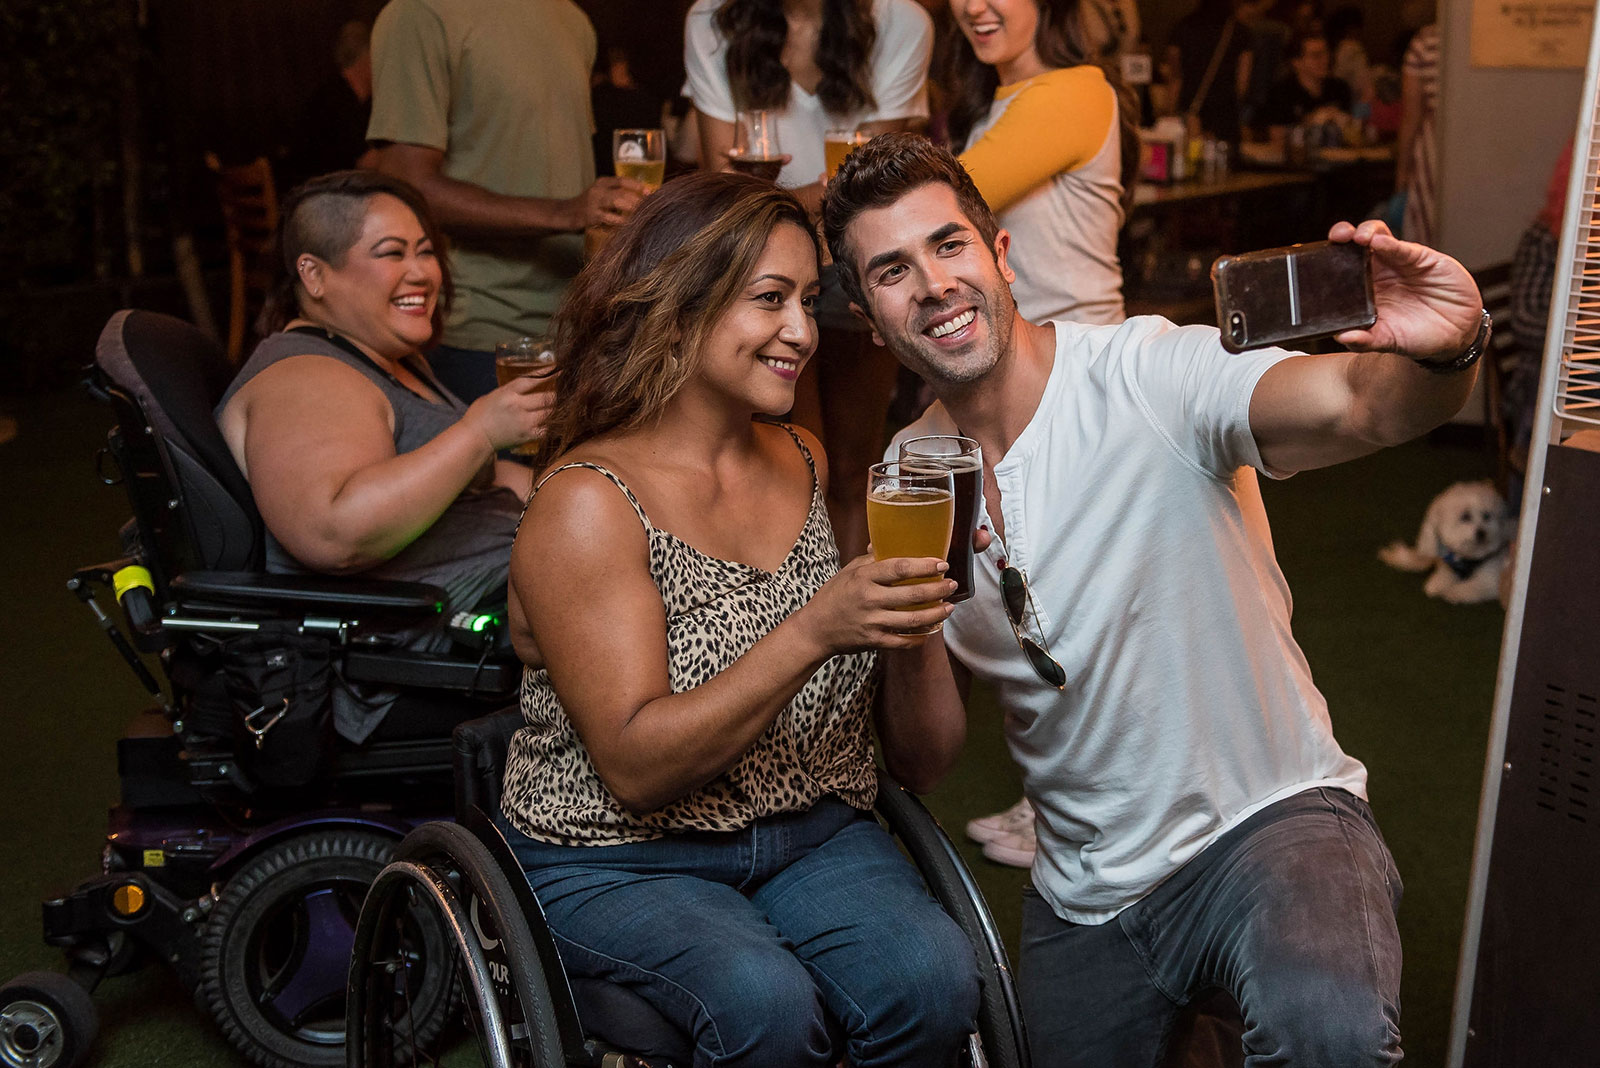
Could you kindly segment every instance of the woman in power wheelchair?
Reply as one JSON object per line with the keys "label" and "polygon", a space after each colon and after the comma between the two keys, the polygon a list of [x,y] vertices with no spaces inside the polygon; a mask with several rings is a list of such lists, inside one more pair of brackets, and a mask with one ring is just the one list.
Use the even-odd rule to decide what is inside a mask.
{"label": "woman in power wheelchair", "polygon": [[[348,333],[369,366],[323,334],[276,333],[280,363],[259,356],[222,407],[224,422],[257,483],[254,495],[213,416],[234,374],[218,346],[188,324],[150,311],[118,311],[102,332],[88,386],[117,417],[100,462],[103,478],[126,489],[134,519],[123,531],[123,557],[80,570],[69,583],[154,699],[117,744],[121,800],[112,810],[99,874],[43,904],[44,940],[67,951],[70,975],[31,972],[0,988],[0,1067],[69,1068],[85,1055],[96,1028],[89,990],[151,958],[168,964],[246,1058],[269,1068],[343,1063],[344,987],[360,900],[398,841],[419,823],[451,813],[451,727],[511,702],[516,666],[481,636],[469,648],[438,649],[447,604],[467,607],[502,584],[526,475],[492,463],[493,449],[534,435],[544,415],[519,385],[466,409],[432,386],[410,354],[432,334],[431,319],[448,287],[415,193],[373,175],[336,175],[308,186],[286,211],[292,266],[310,321]],[[378,706],[360,701],[350,739],[332,733],[333,700],[354,690],[399,695],[377,730]],[[416,1040],[443,1027],[447,991],[437,970],[418,987]],[[326,495],[337,474],[374,523],[346,522]],[[418,967],[443,946],[437,926],[415,927]],[[413,495],[399,502],[371,483],[374,470]],[[318,569],[348,571],[388,556],[357,576],[306,574],[293,557]],[[104,590],[124,609],[120,622],[100,607]],[[263,529],[257,495],[279,538]]]}
{"label": "woman in power wheelchair", "polygon": [[[952,588],[938,559],[839,562],[823,504],[827,473],[814,438],[773,420],[792,405],[795,378],[815,348],[818,247],[804,210],[788,193],[746,175],[702,173],[663,186],[581,274],[556,320],[562,375],[545,451],[553,458],[531,500],[512,553],[512,639],[527,667],[521,691],[522,726],[510,741],[497,822],[525,876],[565,972],[581,989],[620,990],[649,1006],[679,1037],[652,1048],[580,993],[578,1009],[590,1034],[635,1051],[706,1065],[950,1065],[977,1024],[980,980],[973,947],[870,813],[878,787],[870,737],[876,650],[915,648],[948,615],[948,606],[912,607]],[[359,963],[393,959],[358,938],[358,964],[352,975],[352,1036],[368,1044],[374,968]],[[381,910],[399,881],[442,904],[451,895],[412,874],[382,877],[366,908]],[[466,894],[468,918],[480,918],[493,889]],[[496,943],[504,939],[508,909],[493,911]],[[362,931],[382,927],[363,910]]]}
{"label": "woman in power wheelchair", "polygon": [[[266,564],[269,572],[345,574],[425,582],[446,590],[448,612],[503,613],[507,564],[516,522],[532,485],[530,470],[495,453],[539,436],[550,396],[520,377],[467,406],[434,380],[423,354],[448,312],[451,288],[443,244],[421,195],[403,181],[371,171],[343,171],[313,179],[291,193],[283,207],[272,287],[260,322],[265,336],[217,405],[217,419],[230,452],[248,481],[267,531]],[[334,713],[340,734],[358,743],[373,733],[392,703],[381,695],[342,686],[335,694]],[[430,625],[410,637],[414,648],[444,648],[449,636]]]}

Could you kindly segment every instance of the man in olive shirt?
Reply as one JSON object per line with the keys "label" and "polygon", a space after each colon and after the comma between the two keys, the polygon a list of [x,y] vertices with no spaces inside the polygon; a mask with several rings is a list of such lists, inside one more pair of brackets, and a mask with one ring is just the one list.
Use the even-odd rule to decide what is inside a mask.
{"label": "man in olive shirt", "polygon": [[373,109],[367,137],[378,148],[377,167],[417,185],[450,238],[456,301],[431,364],[443,383],[467,402],[495,387],[492,351],[497,341],[546,331],[565,287],[580,267],[584,227],[625,222],[645,191],[637,181],[595,177],[590,142],[593,124],[588,86],[597,40],[586,15],[569,0],[392,0],[379,15],[373,33]]}

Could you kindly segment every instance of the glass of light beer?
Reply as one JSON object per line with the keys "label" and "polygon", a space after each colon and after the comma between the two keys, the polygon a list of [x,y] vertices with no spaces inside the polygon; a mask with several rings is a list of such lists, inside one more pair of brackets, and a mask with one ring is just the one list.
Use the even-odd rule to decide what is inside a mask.
{"label": "glass of light beer", "polygon": [[[556,384],[556,357],[551,341],[546,337],[526,336],[497,343],[495,349],[495,361],[497,384],[503,386],[520,377],[531,377],[537,379],[536,392],[554,391]],[[539,443],[531,441],[515,446],[509,451],[516,455],[529,456],[538,453]]]}
{"label": "glass of light beer", "polygon": [[974,553],[972,538],[980,517],[978,504],[982,497],[983,469],[981,448],[974,439],[953,435],[934,435],[906,439],[899,446],[900,461],[908,467],[927,466],[952,472],[954,497],[953,529],[947,557],[949,568],[946,576],[957,583],[957,590],[947,599],[954,604],[972,597]]}
{"label": "glass of light beer", "polygon": [[[903,557],[944,558],[949,548],[954,512],[954,478],[949,470],[928,465],[914,466],[899,462],[874,464],[869,470],[867,521],[875,559],[882,560]],[[936,600],[913,605],[903,610],[912,611],[934,607]],[[910,580],[896,584],[935,582],[935,578]]]}
{"label": "glass of light beer", "polygon": [[661,128],[646,129],[618,129],[613,132],[614,172],[618,177],[636,179],[646,186],[648,192],[654,192],[663,184],[665,173],[665,133]]}
{"label": "glass of light beer", "polygon": [[833,178],[847,156],[858,146],[865,143],[867,138],[855,129],[830,129],[825,132],[824,139],[826,173],[829,179]]}

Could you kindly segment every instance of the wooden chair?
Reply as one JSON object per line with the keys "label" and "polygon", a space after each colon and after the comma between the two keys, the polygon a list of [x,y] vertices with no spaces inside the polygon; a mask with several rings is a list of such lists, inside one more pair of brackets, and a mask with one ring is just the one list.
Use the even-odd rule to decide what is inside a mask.
{"label": "wooden chair", "polygon": [[263,156],[245,165],[224,166],[214,153],[206,152],[206,166],[216,175],[218,194],[224,220],[230,271],[230,305],[226,352],[231,363],[238,364],[244,353],[245,340],[254,317],[258,314],[269,283],[269,260],[279,219],[277,196],[270,162]]}

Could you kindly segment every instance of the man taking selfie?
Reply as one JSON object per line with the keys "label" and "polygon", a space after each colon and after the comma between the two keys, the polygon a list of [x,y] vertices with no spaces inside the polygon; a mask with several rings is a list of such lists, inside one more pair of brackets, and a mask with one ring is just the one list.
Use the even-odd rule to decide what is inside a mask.
{"label": "man taking selfie", "polygon": [[939,400],[902,436],[958,433],[977,440],[984,456],[984,517],[971,596],[921,648],[888,653],[880,727],[898,780],[924,792],[946,775],[965,742],[964,690],[974,674],[993,684],[1036,817],[1039,846],[1023,908],[1021,990],[1036,1065],[1157,1066],[1184,1007],[1220,989],[1240,1005],[1247,1064],[1380,1065],[1399,1061],[1399,877],[1366,801],[1366,769],[1335,742],[1326,704],[1290,631],[1290,593],[1277,565],[1256,479],[1343,462],[1410,439],[1447,420],[1468,398],[1489,327],[1480,294],[1464,267],[1434,250],[1396,240],[1381,223],[1336,224],[1329,239],[1370,248],[1378,321],[1336,336],[1349,352],[1311,357],[1275,348],[1230,355],[1214,329],[1141,316],[1115,326],[1025,322],[1015,310],[1006,258],[1011,243],[955,158],[916,135],[887,134],[858,149],[828,186],[824,229],[846,291],[879,340],[928,382]]}

